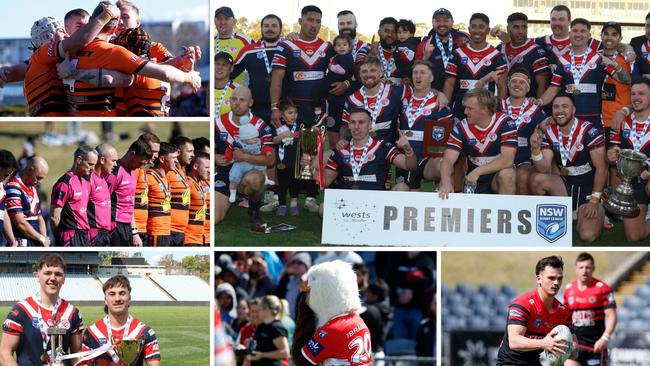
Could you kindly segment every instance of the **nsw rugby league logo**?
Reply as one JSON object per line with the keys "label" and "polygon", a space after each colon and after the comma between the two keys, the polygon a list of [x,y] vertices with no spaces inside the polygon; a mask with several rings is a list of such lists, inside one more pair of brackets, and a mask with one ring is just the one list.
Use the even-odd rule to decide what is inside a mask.
{"label": "nsw rugby league logo", "polygon": [[563,237],[567,232],[567,228],[568,210],[566,205],[554,204],[544,204],[536,206],[537,221],[536,230],[539,235],[550,243],[552,243]]}

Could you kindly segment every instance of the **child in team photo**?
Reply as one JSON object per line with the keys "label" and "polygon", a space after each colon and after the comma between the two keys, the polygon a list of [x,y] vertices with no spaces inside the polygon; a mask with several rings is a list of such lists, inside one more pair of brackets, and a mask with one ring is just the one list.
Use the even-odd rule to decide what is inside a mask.
{"label": "child in team photo", "polygon": [[294,103],[288,100],[278,105],[282,113],[282,119],[283,125],[273,130],[273,142],[277,147],[276,164],[278,184],[278,195],[279,205],[276,212],[277,216],[285,216],[287,209],[286,203],[287,199],[287,192],[289,192],[290,198],[290,203],[289,212],[292,217],[298,215],[298,203],[299,183],[295,177],[295,168],[297,148],[299,143],[299,136],[297,119],[298,111]]}

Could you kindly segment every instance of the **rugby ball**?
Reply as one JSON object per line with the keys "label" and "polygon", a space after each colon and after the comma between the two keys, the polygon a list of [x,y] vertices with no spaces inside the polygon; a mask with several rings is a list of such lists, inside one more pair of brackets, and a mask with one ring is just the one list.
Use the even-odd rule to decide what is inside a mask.
{"label": "rugby ball", "polygon": [[545,350],[542,353],[540,357],[540,361],[543,366],[560,366],[564,365],[564,363],[570,356],[573,351],[573,336],[570,330],[567,326],[563,325],[558,325],[550,332],[553,333],[557,331],[557,334],[553,337],[558,340],[563,340],[567,346],[564,354],[556,355],[552,353]]}

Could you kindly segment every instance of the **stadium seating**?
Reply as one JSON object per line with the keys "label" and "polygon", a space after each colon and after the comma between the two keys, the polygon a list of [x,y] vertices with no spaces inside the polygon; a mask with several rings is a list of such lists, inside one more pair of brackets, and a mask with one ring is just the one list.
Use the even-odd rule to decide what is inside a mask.
{"label": "stadium seating", "polygon": [[[128,278],[132,287],[131,296],[132,301],[172,301],[172,299],[168,296],[150,280],[144,277],[140,276],[129,275]],[[100,281],[103,283],[108,280],[111,276],[99,276]]]}
{"label": "stadium seating", "polygon": [[162,287],[178,301],[209,301],[212,292],[208,283],[195,276],[179,275],[175,276],[161,275],[153,275],[149,277]]}
{"label": "stadium seating", "polygon": [[[0,275],[0,301],[8,301],[15,302],[35,294],[38,288],[37,282],[33,274],[11,274],[5,273]],[[99,301],[103,300],[103,296],[101,288],[93,277],[86,275],[70,274],[66,276],[65,285],[62,289],[61,296],[70,301]]]}

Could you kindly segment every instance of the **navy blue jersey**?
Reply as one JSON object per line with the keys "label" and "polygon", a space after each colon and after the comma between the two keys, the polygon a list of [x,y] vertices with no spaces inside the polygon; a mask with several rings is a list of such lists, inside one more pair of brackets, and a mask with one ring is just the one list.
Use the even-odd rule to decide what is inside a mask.
{"label": "navy blue jersey", "polygon": [[403,99],[401,112],[399,118],[399,129],[406,133],[405,135],[419,160],[423,158],[423,146],[425,125],[425,121],[430,120],[436,120],[450,118],[452,117],[451,110],[449,107],[440,108],[437,95],[432,92],[429,98],[417,98],[413,94]]}
{"label": "navy blue jersey", "polygon": [[382,82],[379,88],[379,96],[366,96],[363,86],[349,96],[345,104],[342,118],[343,126],[347,126],[349,119],[349,111],[355,107],[368,110],[373,118],[372,123],[372,127],[376,134],[377,139],[395,143],[396,139],[396,130],[397,120],[402,107],[402,100],[406,97],[411,94],[410,88],[385,82]]}
{"label": "navy blue jersey", "polygon": [[[650,157],[650,121],[637,121],[634,113],[624,119],[620,132],[613,129],[610,130],[610,144],[621,148],[622,149],[631,149],[646,154],[646,156]],[[636,131],[633,134],[632,131]]]}
{"label": "navy blue jersey", "polygon": [[283,141],[276,145],[276,164],[282,163],[289,167],[293,167],[295,163],[297,151],[299,144],[299,127],[297,123],[292,124],[294,125],[283,124],[281,127],[272,129],[272,137],[275,138],[278,134],[288,130],[292,133],[292,139],[287,138],[287,141]]}
{"label": "navy blue jersey", "polygon": [[367,57],[369,51],[369,47],[368,43],[357,38],[356,37],[353,41],[352,49],[352,53],[355,64],[363,62]]}
{"label": "navy blue jersey", "polygon": [[[248,86],[251,90],[254,103],[253,109],[257,109],[265,107],[270,110],[270,76],[272,69],[272,63],[278,48],[278,44],[267,44],[264,40],[259,41],[245,46],[239,53],[234,62],[233,72],[231,74],[231,80],[239,75],[245,70],[248,72],[250,81]],[[286,78],[283,85],[283,94],[286,93]]]}
{"label": "navy blue jersey", "polygon": [[402,78],[411,78],[412,65],[415,59],[417,48],[420,42],[420,38],[416,37],[411,37],[403,42],[399,42],[396,46],[394,53],[395,62],[397,70],[396,71],[395,77]]}
{"label": "navy blue jersey", "polygon": [[[523,68],[529,71],[535,76],[539,75],[550,74],[550,69],[548,63],[547,53],[545,49],[536,44],[533,39],[528,39],[524,44],[518,47],[513,47],[511,43],[501,44],[497,48],[502,54],[507,65],[509,73],[512,69]],[[534,76],[531,81],[530,90],[527,96],[536,98],[538,85]]]}
{"label": "navy blue jersey", "polygon": [[[570,52],[566,51],[560,59],[560,64],[555,70],[550,84],[556,86],[563,88],[568,94],[574,94],[574,102],[576,109],[575,115],[580,118],[595,122],[600,118],[601,112],[601,94],[604,82],[607,76],[612,76],[616,73],[614,67],[610,66],[606,67],[601,64],[602,57],[596,50],[588,49],[588,52],[581,56],[575,55],[574,60],[574,64],[578,73],[583,73],[579,79],[572,73],[571,59]],[[582,61],[586,57],[583,70]]]}
{"label": "navy blue jersey", "polygon": [[285,40],[279,43],[272,64],[272,69],[282,69],[286,70],[285,78],[288,78],[288,87],[287,96],[297,101],[306,102],[317,102],[320,98],[320,93],[326,80],[325,75],[330,59],[333,55],[333,49],[330,43],[318,38],[314,41],[294,40]]}
{"label": "navy blue jersey", "polygon": [[646,41],[648,42],[643,43],[640,49],[641,51],[641,58],[636,60],[636,64],[638,68],[641,75],[650,75],[650,41]]}
{"label": "navy blue jersey", "polygon": [[[125,331],[126,325],[119,329],[111,329],[112,341],[108,336],[108,330],[105,318],[98,321],[92,325],[84,332],[82,350],[87,351],[98,348],[111,341],[115,344],[119,344],[122,339],[136,339],[141,341],[143,345],[139,355],[130,366],[143,366],[145,362],[154,361],[158,361],[161,359],[157,338],[154,330],[144,323],[135,318],[131,317],[131,322]],[[112,351],[107,351],[96,358],[90,363],[83,363],[95,366],[107,366],[114,365],[112,356],[116,353]]]}
{"label": "navy blue jersey", "polygon": [[[486,76],[493,71],[505,71],[507,67],[501,53],[495,48],[488,44],[483,50],[474,50],[468,45],[461,46],[460,48],[454,50],[453,55],[445,70],[446,76],[456,78],[452,99],[453,111],[454,116],[460,119],[464,118],[464,109],[462,103],[462,98],[468,90],[475,88],[477,81]],[[486,88],[496,94],[496,83],[491,82],[486,85]]]}
{"label": "navy blue jersey", "polygon": [[[517,153],[515,159],[515,165],[517,166],[523,162],[530,161],[531,151],[529,140],[539,123],[543,121],[547,116],[543,109],[534,103],[534,98],[527,98],[520,107],[511,106],[510,102],[510,98],[499,100],[498,110],[510,116],[517,126],[518,146]],[[523,106],[523,115],[522,113]]]}
{"label": "navy blue jersey", "polygon": [[328,90],[331,84],[335,82],[339,82],[351,79],[354,74],[354,57],[352,53],[341,55],[336,55],[331,58],[330,61],[327,72],[327,76],[326,78],[327,82],[326,86]]}
{"label": "navy blue jersey", "polygon": [[[19,173],[16,173],[14,177],[6,184],[5,189],[6,191],[5,206],[8,215],[22,213],[25,219],[38,233],[39,231],[39,217],[41,217],[40,201],[37,190],[35,186],[26,186],[22,180]],[[25,239],[21,231],[14,228],[14,234],[17,239],[23,239],[28,246],[34,245],[38,245],[38,242],[29,239]]]}
{"label": "navy blue jersey", "polygon": [[[555,39],[553,35],[548,35],[535,38],[535,42],[541,47],[546,50],[550,68],[552,72],[560,63],[559,59],[569,50],[571,44],[570,37],[560,40]],[[598,49],[600,45],[600,41],[592,38],[589,41],[589,47],[593,49]]]}
{"label": "navy blue jersey", "polygon": [[[358,188],[364,190],[386,190],[386,179],[390,169],[390,165],[399,152],[395,146],[391,143],[380,140],[375,140],[370,137],[371,142],[368,147],[365,161],[362,166],[357,180]],[[352,156],[359,163],[363,152],[363,148],[354,148],[351,142],[349,147],[343,150],[333,149],[330,154],[326,167],[337,172],[338,176],[339,187],[345,189],[352,189],[354,182],[353,171],[351,162]]]}
{"label": "navy blue jersey", "polygon": [[[477,167],[485,165],[495,160],[501,155],[501,151],[503,147],[508,147],[517,148],[517,128],[515,122],[510,119],[506,114],[498,112],[493,115],[492,120],[488,126],[484,129],[468,123],[467,119],[464,119],[454,127],[450,136],[447,142],[447,147],[455,150],[464,152],[468,159],[468,163],[467,174]],[[487,184],[492,177],[491,175],[482,175],[479,179],[477,183],[482,185]]]}
{"label": "navy blue jersey", "polygon": [[[434,79],[432,83],[432,88],[442,91],[444,83],[446,66],[452,56],[452,51],[460,47],[468,42],[470,37],[465,33],[454,29],[450,29],[449,39],[446,43],[440,40],[440,43],[442,50],[438,47],[435,34],[434,33],[429,42],[434,45],[434,49],[429,61],[433,64],[434,74]],[[426,45],[427,38],[417,47],[416,59],[420,59],[424,57],[424,48]]]}
{"label": "navy blue jersey", "polygon": [[[549,126],[545,132],[542,143],[542,149],[552,149],[553,153],[553,159],[558,167],[566,169],[567,173],[565,179],[568,184],[577,186],[592,187],[595,174],[595,168],[590,155],[590,151],[599,147],[604,146],[605,139],[601,131],[594,127],[590,122],[576,118],[573,123],[576,127],[572,136],[563,136],[560,142],[558,125],[554,123]],[[563,143],[567,161],[563,162],[560,143]]]}
{"label": "navy blue jersey", "polygon": [[[52,324],[52,313],[53,309],[47,309],[41,306],[32,295],[13,306],[3,324],[3,333],[18,336],[20,337],[19,347],[16,351],[17,359],[17,363],[22,366],[42,366],[43,362],[39,359],[46,351],[43,347],[43,337],[39,325],[39,318],[43,321],[43,330]],[[63,344],[62,348],[64,352],[69,353],[70,343],[70,336],[82,333],[83,323],[79,310],[71,304],[62,298],[55,317],[58,321],[57,327],[66,329],[66,335],[63,336]],[[71,360],[67,360],[63,363],[68,366],[72,365]]]}

